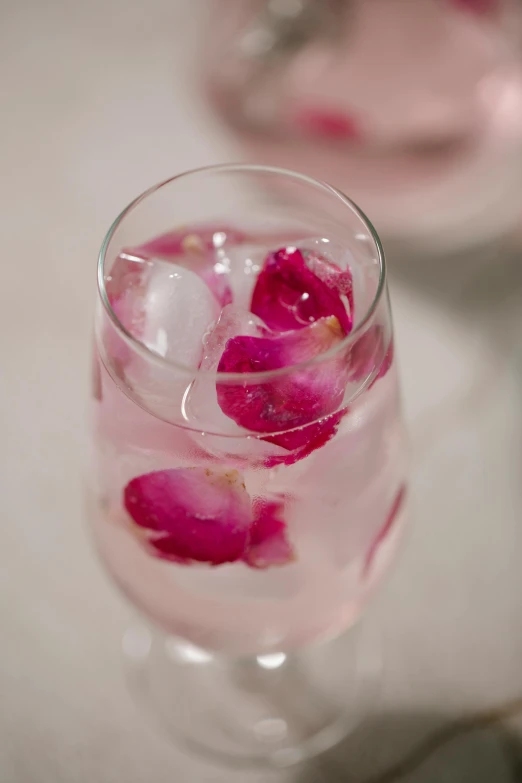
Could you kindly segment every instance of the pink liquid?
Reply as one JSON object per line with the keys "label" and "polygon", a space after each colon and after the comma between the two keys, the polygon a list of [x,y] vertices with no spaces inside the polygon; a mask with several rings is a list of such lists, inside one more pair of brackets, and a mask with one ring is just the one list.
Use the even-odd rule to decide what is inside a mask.
{"label": "pink liquid", "polygon": [[[351,402],[333,439],[295,464],[263,468],[255,456],[274,447],[256,437],[236,437],[201,431],[163,420],[125,395],[98,358],[94,406],[94,478],[90,506],[90,518],[96,546],[109,572],[130,601],[165,630],[204,648],[238,654],[288,650],[319,638],[340,633],[355,621],[391,562],[401,535],[405,513],[406,442],[402,423],[395,364]],[[153,557],[133,528],[122,501],[125,485],[136,476],[161,469],[218,466],[240,470],[250,497],[284,496],[292,499],[284,512],[288,535],[296,558],[284,565],[260,569],[249,568],[242,562],[212,567],[204,564],[182,565]]]}

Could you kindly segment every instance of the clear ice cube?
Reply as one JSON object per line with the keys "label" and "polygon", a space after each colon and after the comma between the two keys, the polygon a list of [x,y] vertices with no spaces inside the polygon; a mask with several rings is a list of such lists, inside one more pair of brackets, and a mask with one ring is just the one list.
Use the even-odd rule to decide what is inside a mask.
{"label": "clear ice cube", "polygon": [[218,403],[216,387],[218,365],[228,340],[235,336],[261,336],[268,333],[263,321],[248,311],[231,304],[224,307],[213,330],[209,332],[204,341],[204,353],[199,372],[185,398],[184,412],[185,418],[191,428],[198,428],[202,432],[194,432],[194,437],[202,448],[218,457],[242,459],[255,457],[260,459],[285,453],[283,448],[265,442],[256,437],[248,437],[250,433],[224,414]]}
{"label": "clear ice cube", "polygon": [[[111,272],[109,297],[116,315],[134,338],[167,362],[161,362],[127,346],[117,344],[113,353],[126,386],[142,405],[157,415],[170,421],[182,421],[182,400],[195,375],[203,355],[203,338],[219,317],[220,307],[209,288],[199,275],[179,265],[153,259],[138,262],[125,254],[116,260]],[[110,353],[113,345],[107,344],[107,349]]]}
{"label": "clear ice cube", "polygon": [[206,334],[203,345],[203,355],[198,376],[195,380],[186,398],[185,411],[188,422],[212,431],[232,435],[244,435],[248,432],[237,425],[234,421],[224,414],[219,406],[216,393],[217,369],[226,344],[229,339],[237,335],[260,336],[267,330],[260,318],[231,304],[224,307],[214,328]]}
{"label": "clear ice cube", "polygon": [[197,370],[203,352],[203,339],[209,328],[216,320],[219,314],[219,306],[207,285],[197,274],[181,266],[160,261],[154,261],[148,272],[143,298],[143,307],[144,315],[142,341],[150,349],[164,358]]}

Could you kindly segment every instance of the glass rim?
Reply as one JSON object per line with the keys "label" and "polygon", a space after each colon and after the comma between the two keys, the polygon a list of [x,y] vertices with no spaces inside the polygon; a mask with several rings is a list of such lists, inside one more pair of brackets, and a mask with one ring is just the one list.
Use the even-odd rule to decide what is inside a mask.
{"label": "glass rim", "polygon": [[[104,238],[99,252],[97,266],[97,288],[104,309],[115,329],[136,352],[165,368],[198,377],[207,375],[219,378],[220,383],[239,383],[243,384],[247,381],[258,383],[296,371],[312,367],[332,358],[355,343],[371,321],[380,302],[386,286],[387,269],[383,246],[376,230],[371,221],[355,202],[338,189],[326,182],[289,169],[261,164],[225,163],[194,168],[170,177],[148,188],[131,201],[116,217]],[[258,372],[221,372],[190,367],[162,356],[149,348],[130,333],[119,319],[110,303],[106,289],[104,268],[107,251],[115,232],[125,219],[146,198],[175,181],[199,174],[228,173],[261,173],[282,176],[288,179],[308,185],[334,197],[354,213],[366,227],[376,248],[379,265],[379,278],[375,293],[362,318],[344,338],[331,348],[304,361],[277,369]]]}

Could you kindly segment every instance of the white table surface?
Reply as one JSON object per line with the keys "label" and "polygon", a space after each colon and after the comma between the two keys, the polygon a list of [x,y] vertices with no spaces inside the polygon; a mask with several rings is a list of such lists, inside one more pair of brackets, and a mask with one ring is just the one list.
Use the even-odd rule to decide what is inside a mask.
{"label": "white table surface", "polygon": [[[264,783],[366,780],[446,720],[507,702],[522,693],[522,350],[522,262],[504,252],[450,266],[418,260],[418,265],[392,264],[392,292],[406,409],[414,445],[414,523],[396,570],[371,613],[383,629],[386,670],[381,717],[353,752],[342,748],[317,766],[281,773],[229,771],[184,755],[165,740],[131,702],[122,674],[119,643],[130,611],[112,589],[91,551],[82,518],[82,472],[85,461],[88,361],[97,251],[105,231],[120,208],[148,185],[182,169],[238,158],[233,141],[214,123],[182,72],[192,40],[195,0],[88,0],[0,0],[0,198],[2,263],[0,293],[1,503],[0,783],[166,783],[171,781]],[[449,742],[405,781],[513,781],[519,752],[516,718]]]}

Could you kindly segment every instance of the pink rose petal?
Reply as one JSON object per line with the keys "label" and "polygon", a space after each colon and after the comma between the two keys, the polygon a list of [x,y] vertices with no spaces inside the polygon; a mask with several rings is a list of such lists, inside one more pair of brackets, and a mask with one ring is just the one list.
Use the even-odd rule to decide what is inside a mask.
{"label": "pink rose petal", "polygon": [[273,436],[269,436],[262,439],[290,450],[289,454],[282,456],[273,456],[266,459],[263,465],[267,468],[272,468],[282,464],[291,465],[303,459],[316,450],[320,448],[333,438],[336,433],[341,420],[347,410],[345,409],[334,414],[320,421],[308,425],[300,429]]}
{"label": "pink rose petal", "polygon": [[384,328],[379,325],[373,325],[358,339],[352,347],[349,354],[349,376],[350,380],[358,382],[363,380],[373,372],[377,365],[381,366],[371,385],[387,373],[393,361],[393,339],[386,350],[384,344]]}
{"label": "pink rose petal", "polygon": [[135,524],[140,528],[148,546],[158,557],[184,563],[200,562],[215,565],[240,560],[244,554],[249,540],[252,517],[251,503],[240,474],[236,470],[224,471],[201,468],[182,468],[154,472],[137,477],[128,483],[124,491],[124,505]]}
{"label": "pink rose petal", "polygon": [[335,315],[345,335],[350,332],[352,325],[351,319],[337,290],[331,287],[307,266],[302,252],[296,248],[290,247],[269,254],[257,279],[252,297],[251,311],[263,319],[269,328],[278,331],[301,329],[322,318]]}
{"label": "pink rose petal", "polygon": [[392,527],[403,504],[406,492],[406,488],[403,484],[399,490],[388,513],[387,517],[384,524],[379,531],[376,537],[372,543],[366,557],[362,576],[366,576],[369,572],[373,561],[378,549],[390,532]]}
{"label": "pink rose petal", "polygon": [[354,300],[352,272],[348,269],[342,270],[336,264],[324,257],[324,255],[311,251],[304,251],[306,261],[307,265],[312,272],[331,289],[335,291],[340,295],[346,297],[349,306],[350,320],[350,331],[353,324],[354,316]]}
{"label": "pink rose petal", "polygon": [[296,559],[293,549],[286,536],[286,525],[282,518],[283,506],[283,501],[271,501],[259,498],[253,502],[254,521],[251,532],[250,542],[246,553],[243,559],[245,563],[254,568],[262,569],[267,567],[284,565]]}
{"label": "pink rose petal", "polygon": [[362,137],[361,130],[358,121],[353,115],[333,109],[317,107],[304,107],[294,114],[293,123],[301,130],[308,134],[330,140],[347,141],[360,141]]}
{"label": "pink rose petal", "polygon": [[[238,424],[254,432],[271,433],[303,426],[334,412],[342,401],[347,381],[348,368],[344,357],[340,355],[319,362],[315,365],[297,370],[290,369],[285,373],[268,381],[228,384],[218,382],[216,386],[218,402],[223,412]],[[270,337],[237,336],[228,341],[218,366],[218,372],[254,373],[291,367],[326,352],[341,341],[344,335],[336,317],[321,319],[304,328]]]}

